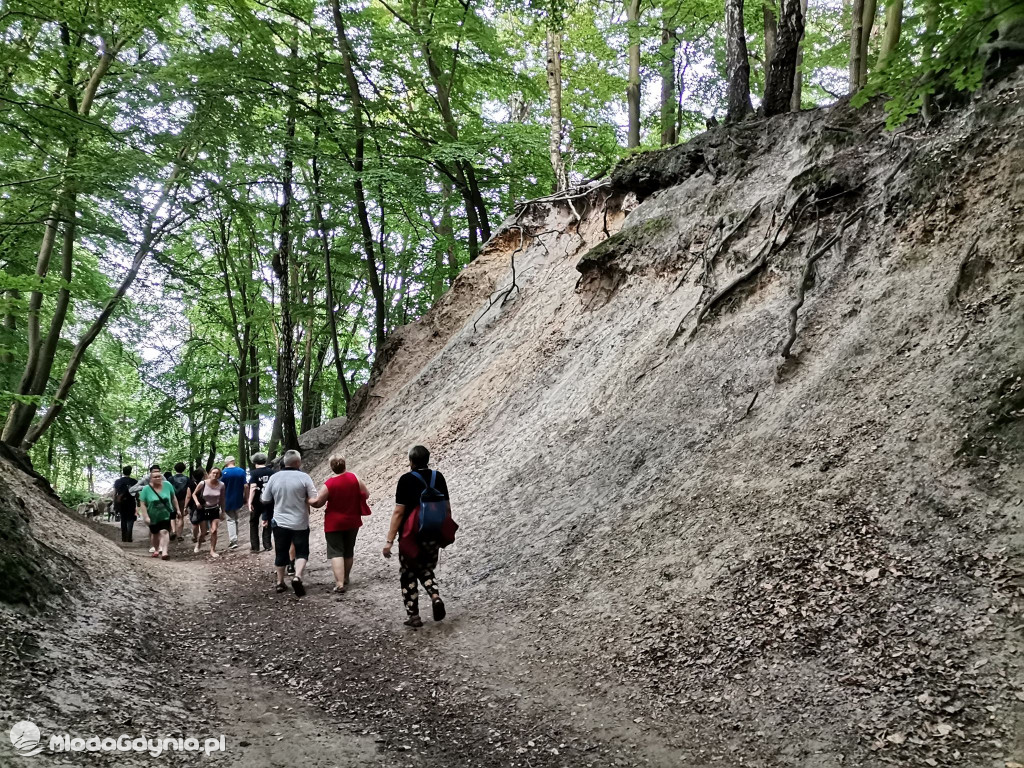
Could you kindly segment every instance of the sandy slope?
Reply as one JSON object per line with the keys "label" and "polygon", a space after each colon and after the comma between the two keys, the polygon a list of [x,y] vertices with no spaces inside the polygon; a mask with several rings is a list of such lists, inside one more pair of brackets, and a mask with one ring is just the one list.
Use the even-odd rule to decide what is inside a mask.
{"label": "sandy slope", "polygon": [[[496,633],[530,664],[552,664],[551,688],[587,680],[591,694],[622,706],[622,722],[641,719],[678,744],[677,759],[789,765],[906,764],[991,765],[1021,757],[1019,639],[1020,527],[1024,489],[1019,393],[1024,333],[1024,125],[1019,82],[987,96],[974,113],[947,117],[940,129],[888,135],[878,129],[879,115],[838,110],[761,121],[625,167],[608,186],[574,202],[580,223],[566,205],[536,205],[503,231],[432,314],[407,330],[340,449],[370,486],[385,513],[408,446],[425,442],[449,480],[464,535],[447,556],[443,572],[484,636]],[[840,243],[820,258],[799,317],[793,359],[781,359],[789,312],[806,257],[858,210]],[[765,268],[716,307],[691,336],[701,306],[747,267],[778,227],[786,247],[771,251]],[[719,252],[716,246],[759,199],[764,201]],[[595,250],[589,248],[616,232],[621,208],[629,212],[623,231]],[[514,255],[518,288],[504,302]],[[374,519],[369,534],[381,540],[386,514]],[[801,192],[796,225],[783,214]]]}

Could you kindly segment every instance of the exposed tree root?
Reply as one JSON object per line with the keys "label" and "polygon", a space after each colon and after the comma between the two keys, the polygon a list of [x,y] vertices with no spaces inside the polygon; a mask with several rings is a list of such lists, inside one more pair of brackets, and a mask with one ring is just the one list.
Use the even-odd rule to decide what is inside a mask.
{"label": "exposed tree root", "polygon": [[804,302],[808,280],[817,260],[831,249],[836,243],[840,242],[848,225],[853,221],[863,215],[866,207],[861,207],[845,218],[840,224],[837,231],[825,241],[821,247],[812,252],[819,230],[819,221],[816,220],[814,233],[809,243],[807,250],[808,255],[797,287],[797,297],[790,309],[790,316],[788,337],[782,349],[781,354],[783,358],[789,358],[791,350],[797,336],[797,329],[798,313]]}
{"label": "exposed tree root", "polygon": [[524,247],[525,233],[523,226],[517,224],[513,226],[519,230],[520,234],[520,240],[519,245],[512,253],[510,259],[511,263],[512,277],[511,283],[507,289],[500,289],[493,293],[486,308],[482,311],[474,321],[473,326],[474,334],[477,330],[477,325],[480,321],[500,299],[500,307],[504,307],[514,291],[518,293],[520,290],[516,280],[516,275],[515,256],[522,251]]}
{"label": "exposed tree root", "polygon": [[[694,326],[688,335],[688,339],[692,339],[701,326],[702,320],[739,286],[760,272],[767,264],[771,254],[775,251],[779,237],[796,208],[806,195],[806,191],[799,194],[788,207],[775,229],[771,237],[767,238],[762,246],[758,255],[750,266],[711,297],[697,315]],[[787,234],[778,248],[784,248],[789,240],[806,207],[806,205],[795,218],[793,227]],[[682,333],[686,319],[685,315],[673,335],[666,344],[671,345]]]}
{"label": "exposed tree root", "polygon": [[760,390],[756,391],[744,412],[735,423],[738,423],[744,420],[751,412],[759,396]]}
{"label": "exposed tree root", "polygon": [[[732,226],[730,230],[722,236],[712,252],[708,256],[706,247],[701,256],[704,266],[704,272],[705,278],[713,267],[716,259],[741,228],[745,226],[752,216],[760,207],[764,201],[763,196]],[[689,273],[688,269],[672,291],[678,290],[684,283]],[[721,219],[716,223],[715,230],[721,222]]]}

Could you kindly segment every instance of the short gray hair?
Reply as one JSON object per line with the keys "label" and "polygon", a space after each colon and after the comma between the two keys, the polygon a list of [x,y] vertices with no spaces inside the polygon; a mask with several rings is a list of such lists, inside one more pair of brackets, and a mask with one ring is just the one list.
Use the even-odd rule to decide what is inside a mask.
{"label": "short gray hair", "polygon": [[267,454],[263,452],[258,452],[251,455],[250,458],[251,463],[255,465],[266,465],[268,460]]}
{"label": "short gray hair", "polygon": [[425,446],[419,445],[415,445],[409,451],[408,456],[411,462],[418,468],[422,468],[428,466],[430,456],[430,452]]}
{"label": "short gray hair", "polygon": [[286,467],[293,467],[298,466],[301,462],[301,454],[295,450],[287,450],[283,457],[283,465]]}

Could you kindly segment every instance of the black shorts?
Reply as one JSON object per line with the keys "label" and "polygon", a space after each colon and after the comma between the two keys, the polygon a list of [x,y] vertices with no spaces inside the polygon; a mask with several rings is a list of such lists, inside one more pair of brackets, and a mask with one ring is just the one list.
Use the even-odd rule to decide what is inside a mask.
{"label": "black shorts", "polygon": [[275,525],[273,529],[275,548],[275,566],[280,567],[287,566],[291,561],[289,551],[291,544],[295,545],[296,552],[295,556],[296,560],[301,559],[308,560],[309,554],[309,540],[310,528],[294,530]]}
{"label": "black shorts", "polygon": [[219,520],[221,511],[219,507],[214,508],[203,508],[199,516],[199,519],[205,521]]}
{"label": "black shorts", "polygon": [[325,532],[328,559],[341,558],[352,558],[354,555],[354,547],[358,532],[358,528],[348,530],[329,532]]}
{"label": "black shorts", "polygon": [[171,520],[169,519],[149,524],[149,529],[151,534],[156,534],[163,530],[170,531],[171,529]]}

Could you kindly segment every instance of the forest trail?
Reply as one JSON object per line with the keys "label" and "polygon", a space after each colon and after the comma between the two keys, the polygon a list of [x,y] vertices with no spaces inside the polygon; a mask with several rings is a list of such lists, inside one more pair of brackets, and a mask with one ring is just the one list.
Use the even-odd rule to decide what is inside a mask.
{"label": "forest trail", "polygon": [[[313,768],[376,765],[508,766],[678,765],[679,747],[654,728],[635,722],[601,690],[597,697],[576,671],[558,664],[542,665],[527,663],[514,617],[477,595],[444,592],[450,616],[416,631],[404,626],[397,581],[397,560],[385,561],[369,542],[360,542],[352,584],[345,596],[333,596],[330,564],[314,558],[306,572],[307,596],[273,592],[272,554],[249,551],[246,531],[240,531],[240,547],[216,560],[192,554],[190,540],[172,545],[172,561],[150,559],[141,523],[133,544],[123,545],[134,567],[142,569],[157,584],[161,630],[150,651],[158,658],[172,659],[165,682],[178,698],[205,714],[206,729],[225,733],[229,750],[217,760],[223,764],[272,768],[302,764]],[[445,590],[443,554],[439,581]]]}

